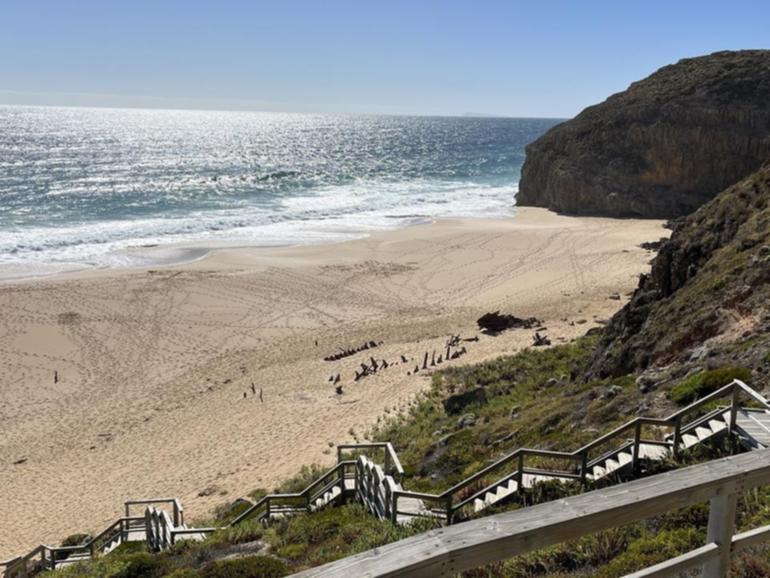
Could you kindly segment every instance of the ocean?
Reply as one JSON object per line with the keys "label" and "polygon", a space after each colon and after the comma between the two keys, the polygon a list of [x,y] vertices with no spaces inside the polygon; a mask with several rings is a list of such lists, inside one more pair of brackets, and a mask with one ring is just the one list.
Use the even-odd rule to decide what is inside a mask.
{"label": "ocean", "polygon": [[[359,116],[200,111],[0,106],[0,277],[27,276],[81,268],[145,266],[161,261],[185,260],[219,246],[268,246],[335,242],[360,237],[374,231],[397,228],[445,217],[498,217],[512,214],[525,146],[559,121],[551,119]],[[169,250],[142,250],[156,245]]]}

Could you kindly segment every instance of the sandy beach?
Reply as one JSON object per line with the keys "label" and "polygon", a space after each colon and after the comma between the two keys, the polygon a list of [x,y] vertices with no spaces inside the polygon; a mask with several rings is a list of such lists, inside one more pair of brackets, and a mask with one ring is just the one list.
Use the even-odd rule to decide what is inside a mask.
{"label": "sandy beach", "polygon": [[[402,407],[430,383],[429,372],[408,375],[426,351],[442,350],[449,335],[479,336],[475,321],[484,312],[497,310],[542,319],[554,344],[574,338],[611,315],[623,304],[653,255],[638,246],[666,235],[662,221],[561,217],[540,209],[525,208],[511,219],[446,221],[383,233],[338,245],[219,250],[194,263],[144,270],[95,271],[0,285],[0,559],[19,553],[41,542],[56,543],[74,531],[96,531],[119,514],[123,499],[180,496],[191,520],[206,514],[213,506],[296,473],[302,464],[333,462],[331,445],[359,438],[382,415]],[[532,330],[517,330],[467,343],[467,354],[440,367],[479,361],[532,344]],[[354,370],[373,353],[391,366],[354,383]],[[376,349],[329,363],[322,357],[373,340],[384,344]],[[328,377],[340,373],[344,394],[338,395]]]}

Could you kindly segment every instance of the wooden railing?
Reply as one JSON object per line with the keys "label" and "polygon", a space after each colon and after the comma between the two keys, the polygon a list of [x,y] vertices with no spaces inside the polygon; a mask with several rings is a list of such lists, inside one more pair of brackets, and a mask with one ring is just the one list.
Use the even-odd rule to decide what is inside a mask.
{"label": "wooden railing", "polygon": [[263,497],[234,519],[230,525],[237,525],[248,519],[268,519],[272,516],[277,515],[311,511],[316,501],[334,488],[339,487],[341,494],[346,492],[345,480],[354,480],[355,474],[355,460],[342,460],[320,477],[307,486],[302,492],[294,493],[270,494]]}
{"label": "wooden railing", "polygon": [[145,517],[130,517],[126,516],[118,519],[98,534],[80,545],[70,546],[53,546],[41,544],[26,555],[8,560],[0,563],[0,568],[4,569],[4,578],[25,578],[46,570],[54,570],[73,558],[92,557],[103,552],[111,544],[117,540],[124,541],[130,533],[138,532],[143,533],[145,529]]}
{"label": "wooden railing", "polygon": [[212,533],[219,529],[215,527],[204,527],[188,528],[184,525],[178,526],[169,514],[164,510],[156,508],[153,506],[147,506],[144,517],[146,532],[146,542],[149,549],[156,552],[164,550],[174,545],[178,539],[192,536],[203,537]]}
{"label": "wooden railing", "polygon": [[180,501],[176,498],[149,498],[151,499],[132,500],[124,502],[125,516],[130,517],[132,508],[139,506],[144,509],[148,506],[155,506],[164,505],[171,506],[172,512],[172,520],[175,527],[183,526],[185,522],[184,517],[184,510]]}
{"label": "wooden railing", "polygon": [[369,451],[373,450],[382,450],[383,454],[382,467],[386,475],[393,477],[399,483],[403,482],[404,470],[396,453],[394,448],[390,442],[377,442],[373,443],[345,444],[337,446],[338,463],[342,461],[346,458],[345,454],[352,454],[352,456],[347,456],[347,459],[354,459],[360,455],[366,455],[371,458]]}
{"label": "wooden railing", "polygon": [[[730,411],[730,418],[727,431],[734,432],[740,396],[744,395],[764,408],[770,409],[770,403],[761,395],[738,379],[664,418],[638,417],[627,422],[572,452],[553,451],[530,448],[519,448],[439,494],[398,490],[393,493],[394,510],[390,514],[391,520],[410,513],[398,509],[398,501],[403,498],[420,499],[430,504],[428,511],[433,515],[439,514],[450,525],[458,514],[476,499],[513,479],[521,484],[524,475],[529,474],[564,480],[571,479],[587,485],[589,474],[595,466],[627,450],[631,450],[633,472],[638,468],[640,448],[642,444],[657,445],[670,449],[674,458],[678,457],[681,447],[682,436],[723,412]],[[573,464],[567,468],[550,468],[528,465],[532,458],[543,458]],[[664,439],[644,436],[644,427],[664,428],[670,430],[670,442]],[[707,410],[709,405],[723,398],[730,398],[730,406]]]}
{"label": "wooden railing", "polygon": [[339,576],[398,577],[446,577],[600,531],[624,525],[698,503],[709,502],[710,506],[706,543],[703,547],[628,576],[632,578],[673,576],[680,572],[702,568],[704,578],[725,578],[733,552],[770,540],[770,525],[734,535],[736,503],[741,492],[770,483],[770,450],[760,450],[669,472],[556,501],[486,517],[422,534],[297,574],[295,578],[330,578]]}
{"label": "wooden railing", "polygon": [[[300,492],[266,495],[234,519],[230,525],[236,525],[248,519],[268,520],[273,516],[313,511],[318,500],[337,487],[341,497],[355,496],[376,515],[396,522],[408,516],[438,517],[450,525],[470,505],[490,491],[514,480],[521,486],[526,474],[559,480],[572,480],[586,486],[593,467],[625,451],[631,450],[633,470],[638,466],[641,445],[648,444],[669,448],[676,459],[682,444],[682,437],[717,415],[730,411],[726,431],[734,433],[741,395],[763,408],[770,409],[769,401],[741,381],[736,380],[665,418],[637,417],[572,452],[519,448],[440,493],[415,492],[402,488],[404,470],[391,443],[350,444],[338,446],[337,464]],[[131,531],[143,531],[152,549],[162,549],[174,543],[177,537],[214,532],[215,528],[185,528],[183,507],[175,497],[126,501],[125,515],[87,543],[71,547],[56,547],[41,545],[25,556],[0,562],[0,569],[5,568],[4,578],[29,577],[41,570],[55,568],[58,560],[88,551],[91,556],[103,552],[116,534],[122,536]],[[729,406],[714,408],[713,403],[724,398],[730,398]],[[145,507],[144,516],[131,516],[132,508]],[[656,436],[645,435],[645,428],[656,428]],[[170,506],[171,513],[155,507],[160,505]],[[414,507],[414,500],[421,502],[419,508]]]}

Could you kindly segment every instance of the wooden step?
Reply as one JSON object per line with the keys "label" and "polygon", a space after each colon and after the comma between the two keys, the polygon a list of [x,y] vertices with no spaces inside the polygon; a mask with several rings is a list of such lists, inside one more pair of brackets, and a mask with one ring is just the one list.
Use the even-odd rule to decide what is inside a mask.
{"label": "wooden step", "polygon": [[695,435],[689,433],[682,435],[682,440],[684,448],[689,448],[695,445],[700,442],[699,438]]}
{"label": "wooden step", "polygon": [[619,463],[619,468],[629,464],[633,461],[633,456],[631,451],[625,451],[617,454],[617,459]]}
{"label": "wooden step", "polygon": [[667,457],[670,453],[670,448],[655,444],[649,444],[641,443],[639,449],[639,458],[649,460],[661,460]]}
{"label": "wooden step", "polygon": [[718,433],[727,429],[729,424],[724,420],[724,416],[719,416],[721,417],[713,419],[708,422],[709,426],[714,433]]}
{"label": "wooden step", "polygon": [[703,426],[698,426],[695,430],[695,435],[702,441],[709,438],[713,436],[714,434],[713,430],[709,427]]}

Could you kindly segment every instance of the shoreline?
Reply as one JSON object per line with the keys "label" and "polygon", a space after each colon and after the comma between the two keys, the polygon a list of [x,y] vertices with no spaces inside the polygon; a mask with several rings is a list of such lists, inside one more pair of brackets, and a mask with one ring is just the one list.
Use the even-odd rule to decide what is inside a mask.
{"label": "shoreline", "polygon": [[[626,300],[652,255],[638,245],[667,235],[663,222],[558,216],[543,209],[521,208],[515,217],[503,219],[454,219],[372,234],[365,238],[333,244],[259,248],[221,248],[185,265],[87,271],[0,285],[0,348],[5,360],[0,372],[0,519],[0,557],[18,553],[45,540],[54,544],[75,531],[93,531],[114,517],[123,500],[158,495],[179,496],[192,518],[204,516],[212,507],[295,474],[301,465],[331,462],[333,445],[360,437],[380,419],[404,409],[430,385],[430,371],[410,376],[414,364],[427,350],[442,350],[449,334],[480,335],[462,358],[441,365],[448,367],[490,359],[532,345],[532,331],[512,330],[495,337],[479,334],[474,321],[484,312],[497,310],[542,319],[554,344],[570,341],[613,314]],[[384,342],[375,355],[390,362],[388,369],[355,382],[353,376],[365,354],[327,363],[323,356],[371,340]],[[329,377],[339,372],[344,393],[338,396]],[[250,383],[264,390],[264,403],[251,394]]]}
{"label": "shoreline", "polygon": [[[141,259],[146,259],[147,263],[118,266],[101,266],[87,263],[49,262],[37,264],[31,263],[0,265],[0,284],[29,282],[41,279],[54,279],[62,276],[73,277],[84,274],[104,272],[111,273],[128,272],[187,265],[206,258],[219,251],[264,250],[304,247],[332,246],[361,240],[380,233],[390,233],[418,227],[430,226],[439,222],[503,220],[515,218],[518,208],[514,206],[511,214],[506,216],[478,217],[426,217],[419,220],[404,223],[400,226],[369,231],[350,232],[348,238],[301,243],[253,244],[225,240],[209,244],[204,244],[197,241],[181,242],[155,243],[147,245],[133,245],[110,254],[118,256],[137,256]],[[31,269],[38,266],[55,268],[61,264],[61,270],[57,270],[22,273],[12,273],[14,269],[20,270]],[[162,253],[158,256],[153,254]]]}

